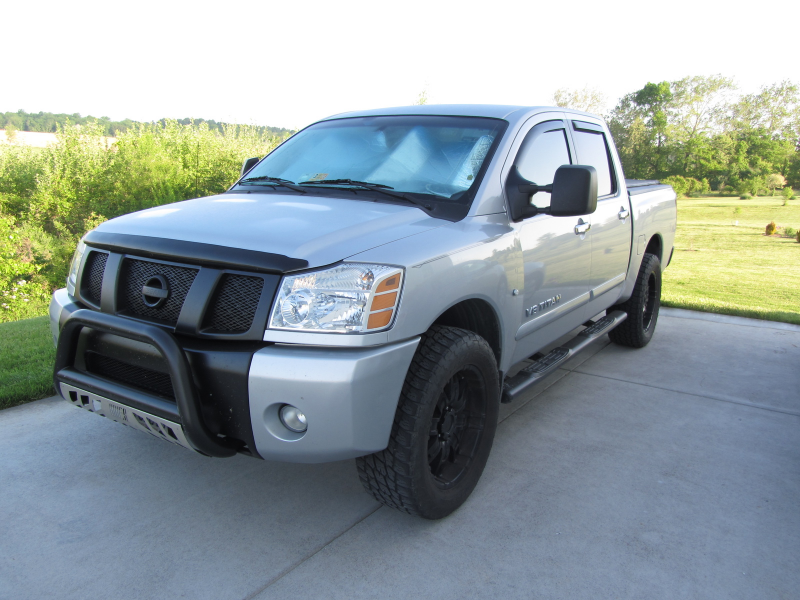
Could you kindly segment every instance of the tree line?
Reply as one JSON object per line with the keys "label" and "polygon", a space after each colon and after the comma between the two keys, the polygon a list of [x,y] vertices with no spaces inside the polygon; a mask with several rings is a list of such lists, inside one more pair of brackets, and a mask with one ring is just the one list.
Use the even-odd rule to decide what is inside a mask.
{"label": "tree line", "polygon": [[[686,77],[676,81],[649,82],[640,89],[623,96],[610,111],[604,114],[617,146],[626,177],[638,179],[660,179],[673,183],[679,193],[714,191],[756,195],[786,186],[800,187],[800,90],[796,84],[786,81],[766,86],[756,93],[739,95],[732,79],[721,75]],[[558,90],[553,97],[557,105],[597,113],[602,105],[602,97],[595,90]]]}
{"label": "tree line", "polygon": [[[121,134],[139,126],[142,122],[126,119],[119,121],[114,121],[105,116],[101,117],[83,116],[79,113],[70,114],[45,112],[29,113],[23,110],[0,113],[0,122],[7,131],[21,131],[55,133],[68,124],[79,125],[98,124],[101,128],[104,136],[115,137]],[[182,125],[206,126],[210,130],[222,133],[226,127],[231,127],[229,123],[197,118],[172,119]],[[268,136],[284,136],[292,132],[288,129],[268,126],[254,126],[258,133]],[[164,125],[168,119],[161,119],[155,123]]]}

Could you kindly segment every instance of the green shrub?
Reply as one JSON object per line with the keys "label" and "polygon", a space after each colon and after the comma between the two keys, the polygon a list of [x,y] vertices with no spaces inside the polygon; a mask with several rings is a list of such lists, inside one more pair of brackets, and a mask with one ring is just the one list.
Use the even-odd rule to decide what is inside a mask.
{"label": "green shrub", "polygon": [[225,191],[238,176],[243,158],[266,155],[279,141],[253,126],[225,126],[222,131],[209,129],[207,123],[184,125],[170,120],[152,124],[141,124],[121,134],[112,146],[104,136],[104,129],[97,122],[61,127],[57,133],[57,144],[41,149],[7,144],[0,146],[0,237],[0,322],[46,313],[48,293],[64,284],[71,256],[80,237],[106,219],[146,208]]}
{"label": "green shrub", "polygon": [[778,173],[774,173],[767,176],[765,180],[766,188],[770,191],[770,195],[774,195],[775,189],[784,187],[786,184],[786,178],[782,174]]}
{"label": "green shrub", "polygon": [[43,314],[46,310],[49,298],[49,289],[38,274],[43,266],[35,262],[33,253],[27,241],[13,226],[13,220],[6,216],[0,215],[0,323]]}
{"label": "green shrub", "polygon": [[774,234],[777,228],[776,222],[772,221],[766,226],[765,231],[767,236],[770,236]]}
{"label": "green shrub", "polygon": [[662,179],[661,182],[672,186],[676,193],[680,197],[696,197],[701,196],[710,192],[711,188],[707,179],[699,180],[693,178],[674,175]]}
{"label": "green shrub", "polygon": [[794,192],[792,187],[791,186],[787,186],[782,189],[781,193],[786,200],[789,200],[794,199]]}
{"label": "green shrub", "polygon": [[744,193],[739,196],[740,199],[747,200],[752,199],[752,195],[748,193]]}
{"label": "green shrub", "polygon": [[796,240],[799,244],[800,242],[800,230],[798,230],[796,234]]}
{"label": "green shrub", "polygon": [[765,178],[763,177],[758,176],[738,181],[737,189],[740,193],[740,197],[749,194],[752,196],[757,196],[763,194],[766,188]]}
{"label": "green shrub", "polygon": [[794,237],[797,231],[793,228],[788,226],[784,228],[784,235],[790,237]]}

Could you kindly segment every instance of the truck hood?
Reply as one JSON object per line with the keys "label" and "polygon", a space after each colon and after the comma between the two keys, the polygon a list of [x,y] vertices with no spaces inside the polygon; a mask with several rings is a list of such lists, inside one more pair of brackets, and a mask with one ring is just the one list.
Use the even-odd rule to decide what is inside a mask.
{"label": "truck hood", "polygon": [[100,225],[97,230],[102,233],[137,235],[216,245],[279,254],[308,261],[310,267],[324,266],[375,247],[445,225],[448,221],[432,218],[418,208],[361,200],[276,194],[241,194],[229,193],[152,208],[113,219]]}

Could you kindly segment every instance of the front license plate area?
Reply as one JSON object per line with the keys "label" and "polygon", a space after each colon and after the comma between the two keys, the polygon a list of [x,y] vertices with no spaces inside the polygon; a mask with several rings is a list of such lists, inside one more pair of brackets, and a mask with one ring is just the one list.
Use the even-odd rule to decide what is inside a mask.
{"label": "front license plate area", "polygon": [[169,442],[194,451],[185,436],[180,424],[161,418],[143,411],[126,406],[93,393],[61,383],[61,394],[69,403],[114,421],[144,432]]}

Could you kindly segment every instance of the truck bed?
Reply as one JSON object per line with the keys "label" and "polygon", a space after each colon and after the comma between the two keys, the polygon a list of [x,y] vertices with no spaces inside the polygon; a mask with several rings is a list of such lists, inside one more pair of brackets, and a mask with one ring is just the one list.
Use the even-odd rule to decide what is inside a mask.
{"label": "truck bed", "polygon": [[634,195],[656,190],[662,188],[668,188],[671,186],[664,184],[657,180],[647,180],[625,179],[626,186],[630,195]]}

